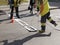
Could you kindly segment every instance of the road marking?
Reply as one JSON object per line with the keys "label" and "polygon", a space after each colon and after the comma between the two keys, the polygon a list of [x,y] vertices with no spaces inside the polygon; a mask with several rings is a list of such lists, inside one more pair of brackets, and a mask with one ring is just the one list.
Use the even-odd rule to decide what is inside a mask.
{"label": "road marking", "polygon": [[31,26],[25,22],[20,19],[16,19],[23,23],[27,26],[35,30],[38,30],[32,26]]}
{"label": "road marking", "polygon": [[24,23],[19,22],[19,19],[15,19],[16,23],[17,22],[22,26],[28,30],[32,30],[23,24]]}
{"label": "road marking", "polygon": [[[31,31],[37,30],[37,29],[32,26],[31,26],[25,22],[20,19],[15,19],[15,21],[16,21],[25,28]],[[34,30],[32,30],[32,29],[33,29]]]}

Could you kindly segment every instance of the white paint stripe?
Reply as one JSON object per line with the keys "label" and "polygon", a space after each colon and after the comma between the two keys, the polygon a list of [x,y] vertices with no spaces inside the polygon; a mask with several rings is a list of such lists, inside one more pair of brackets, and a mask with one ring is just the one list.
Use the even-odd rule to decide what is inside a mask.
{"label": "white paint stripe", "polygon": [[28,25],[28,24],[20,19],[16,19],[18,20],[26,25]]}
{"label": "white paint stripe", "polygon": [[17,22],[23,26],[25,26],[23,24],[16,19],[15,19]]}
{"label": "white paint stripe", "polygon": [[34,30],[38,30],[32,26],[29,26]]}
{"label": "white paint stripe", "polygon": [[31,26],[25,22],[21,20],[20,21],[24,23],[26,23],[24,24],[35,30],[38,30],[32,26]]}
{"label": "white paint stripe", "polygon": [[29,30],[32,30],[26,26],[23,27]]}
{"label": "white paint stripe", "polygon": [[21,22],[25,24],[25,26],[27,26],[34,30],[38,30],[32,26],[31,26],[25,22],[20,19],[14,19],[17,21]]}
{"label": "white paint stripe", "polygon": [[26,26],[22,23],[18,21],[20,20],[16,19],[14,20],[16,21],[21,25],[28,30],[32,30]]}

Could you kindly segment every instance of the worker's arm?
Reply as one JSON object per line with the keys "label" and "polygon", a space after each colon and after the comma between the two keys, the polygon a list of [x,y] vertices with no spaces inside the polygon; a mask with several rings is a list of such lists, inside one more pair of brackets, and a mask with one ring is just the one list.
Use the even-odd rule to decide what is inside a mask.
{"label": "worker's arm", "polygon": [[44,0],[40,0],[40,14],[42,12],[44,8],[43,1]]}

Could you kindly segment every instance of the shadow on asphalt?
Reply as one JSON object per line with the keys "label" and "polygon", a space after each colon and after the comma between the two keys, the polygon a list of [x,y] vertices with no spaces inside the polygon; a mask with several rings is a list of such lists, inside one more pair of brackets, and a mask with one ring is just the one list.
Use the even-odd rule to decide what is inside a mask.
{"label": "shadow on asphalt", "polygon": [[[19,15],[21,19],[22,18],[29,17],[36,15],[36,14],[37,13],[33,14],[25,13],[27,14],[23,14]],[[16,17],[16,16],[15,15],[15,17]]]}
{"label": "shadow on asphalt", "polygon": [[[23,10],[18,11],[20,12],[29,11],[27,10],[29,9],[25,9]],[[8,11],[10,10],[6,10],[4,11]],[[13,13],[15,13],[14,11]],[[10,14],[9,12],[8,14]]]}
{"label": "shadow on asphalt", "polygon": [[0,19],[0,22],[11,20],[8,18],[6,19]]}
{"label": "shadow on asphalt", "polygon": [[[37,13],[33,14],[29,13],[31,14],[27,13],[25,14],[18,15],[20,16],[20,18],[28,17],[36,15],[36,14]],[[25,10],[21,10],[18,12],[30,11],[27,9],[23,9]],[[8,14],[10,14],[9,12]],[[15,13],[15,12],[14,11],[14,13]],[[15,17],[16,17],[16,16],[15,15]]]}
{"label": "shadow on asphalt", "polygon": [[25,39],[17,40],[12,41],[14,42],[8,43],[8,40],[6,40],[0,41],[0,43],[3,42],[4,44],[2,45],[22,45],[26,42],[32,39],[32,38],[39,37],[50,37],[51,36],[51,32],[48,34],[43,34],[37,33],[24,38]]}
{"label": "shadow on asphalt", "polygon": [[7,14],[2,10],[0,10],[0,16],[3,15]]}

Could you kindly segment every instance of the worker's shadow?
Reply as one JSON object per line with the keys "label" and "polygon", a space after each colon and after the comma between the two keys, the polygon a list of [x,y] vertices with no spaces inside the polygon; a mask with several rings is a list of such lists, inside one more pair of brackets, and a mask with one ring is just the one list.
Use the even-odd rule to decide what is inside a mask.
{"label": "worker's shadow", "polygon": [[[4,18],[6,19],[0,19],[0,23],[1,23],[5,21],[9,21],[10,20],[9,18]],[[6,24],[11,23],[9,22]]]}
{"label": "worker's shadow", "polygon": [[24,38],[25,39],[17,40],[12,41],[14,42],[8,43],[8,40],[1,41],[5,44],[2,45],[22,45],[26,42],[33,38],[38,37],[50,37],[51,36],[51,32],[48,34],[43,34],[37,33]]}
{"label": "worker's shadow", "polygon": [[2,10],[0,10],[0,16],[5,15],[7,14]]}
{"label": "worker's shadow", "polygon": [[[33,14],[29,13],[31,14],[28,13],[19,15],[21,20],[21,18],[31,17],[37,15],[35,14],[37,13]],[[16,16],[15,15],[15,17],[16,17]]]}

